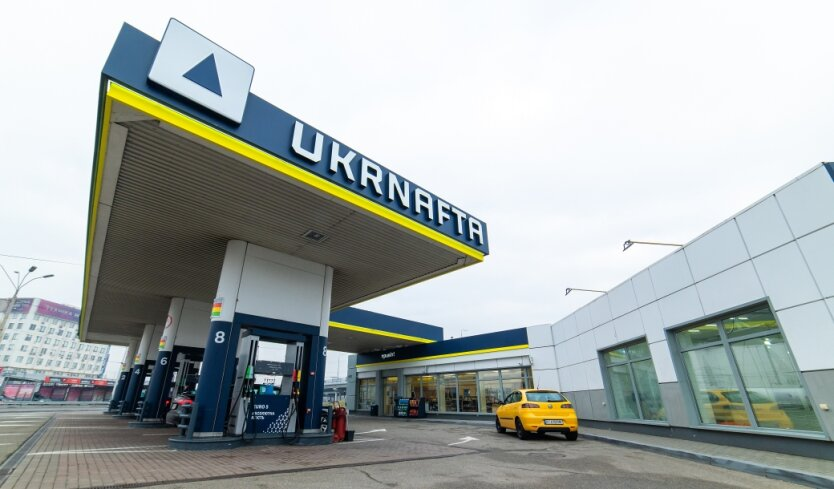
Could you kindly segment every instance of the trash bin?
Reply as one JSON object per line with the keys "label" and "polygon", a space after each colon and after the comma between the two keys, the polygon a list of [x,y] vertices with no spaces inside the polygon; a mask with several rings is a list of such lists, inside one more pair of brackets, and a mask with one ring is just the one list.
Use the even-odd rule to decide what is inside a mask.
{"label": "trash bin", "polygon": [[374,404],[370,406],[370,416],[378,416],[379,414],[379,405]]}

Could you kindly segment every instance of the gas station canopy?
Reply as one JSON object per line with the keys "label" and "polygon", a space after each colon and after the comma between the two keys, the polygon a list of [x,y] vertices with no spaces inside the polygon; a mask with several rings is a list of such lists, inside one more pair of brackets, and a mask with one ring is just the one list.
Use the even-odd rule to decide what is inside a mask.
{"label": "gas station canopy", "polygon": [[[172,296],[210,303],[215,297],[227,241],[237,239],[334,268],[331,303],[333,311],[481,261],[488,252],[486,224],[303,122],[249,93],[247,83],[239,122],[227,108],[239,83],[227,82],[223,70],[232,65],[219,53],[198,52],[179,69],[166,67],[196,86],[167,84],[164,78],[150,79],[164,53],[158,41],[125,24],[102,73],[98,136],[90,203],[80,340],[119,343],[142,334],[143,325],[164,322]],[[420,336],[419,329],[388,331],[383,327],[362,327],[360,317],[348,315],[356,324],[336,321],[330,332],[330,349],[355,352],[435,341],[436,332]]]}

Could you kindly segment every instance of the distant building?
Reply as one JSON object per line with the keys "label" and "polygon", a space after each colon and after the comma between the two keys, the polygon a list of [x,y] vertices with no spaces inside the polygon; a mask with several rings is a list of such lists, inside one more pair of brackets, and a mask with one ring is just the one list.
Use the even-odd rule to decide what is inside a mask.
{"label": "distant building", "polygon": [[[74,307],[35,298],[17,298],[12,308],[0,344],[0,376],[7,379],[41,381],[47,378],[78,378],[93,379],[102,377],[108,361],[110,346],[84,343],[78,342],[78,327],[80,310]],[[2,315],[6,308],[10,299],[0,299],[0,325],[4,321]]]}

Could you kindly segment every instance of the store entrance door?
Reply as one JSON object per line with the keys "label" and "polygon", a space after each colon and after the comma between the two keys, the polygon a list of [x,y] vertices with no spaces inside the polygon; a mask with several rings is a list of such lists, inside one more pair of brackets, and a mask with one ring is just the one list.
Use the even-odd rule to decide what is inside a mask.
{"label": "store entrance door", "polygon": [[383,414],[385,416],[393,416],[397,397],[398,397],[398,377],[386,377],[384,384]]}

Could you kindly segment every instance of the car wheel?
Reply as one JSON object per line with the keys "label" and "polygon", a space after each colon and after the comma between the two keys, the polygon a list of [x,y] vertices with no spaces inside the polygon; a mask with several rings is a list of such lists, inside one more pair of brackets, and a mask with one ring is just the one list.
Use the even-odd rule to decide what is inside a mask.
{"label": "car wheel", "polygon": [[500,433],[506,433],[506,428],[502,427],[500,424],[498,417],[496,415],[495,423],[495,427],[497,432]]}
{"label": "car wheel", "polygon": [[578,430],[576,431],[569,432],[565,434],[567,440],[572,441],[576,441],[578,437]]}
{"label": "car wheel", "polygon": [[525,440],[529,438],[529,432],[525,431],[521,422],[519,419],[516,419],[515,425],[516,427],[516,433],[518,438],[522,440]]}

